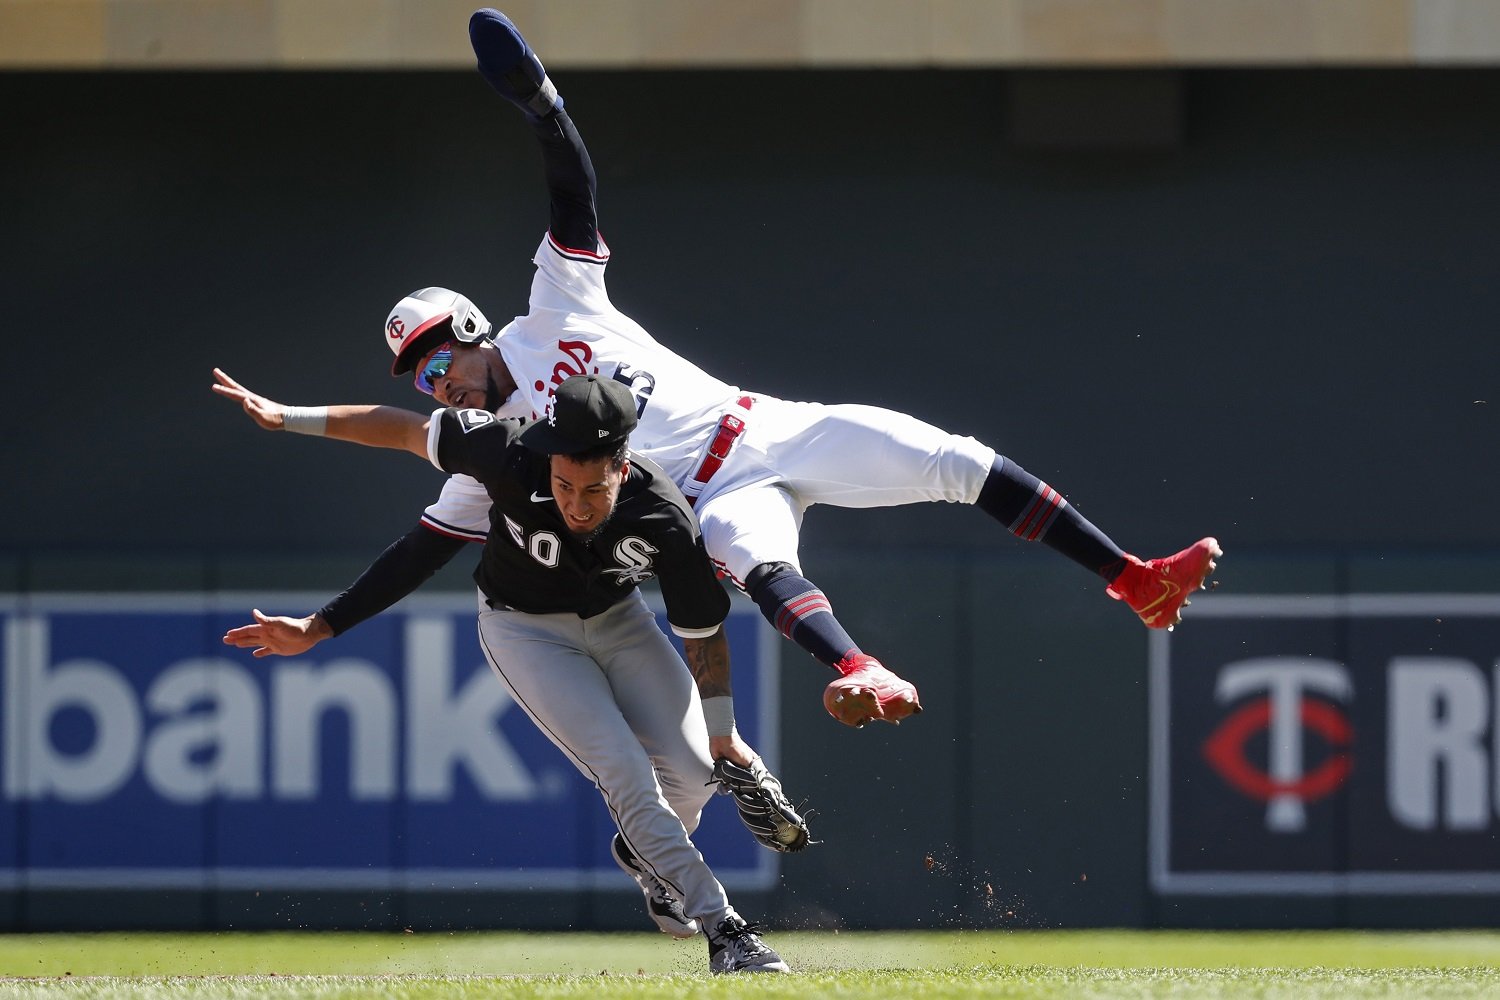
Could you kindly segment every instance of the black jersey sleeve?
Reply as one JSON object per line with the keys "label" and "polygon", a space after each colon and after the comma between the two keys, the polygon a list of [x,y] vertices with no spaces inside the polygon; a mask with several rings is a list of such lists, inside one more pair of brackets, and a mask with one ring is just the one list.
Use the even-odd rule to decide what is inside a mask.
{"label": "black jersey sleeve", "polygon": [[714,631],[727,618],[730,608],[730,600],[707,553],[701,537],[691,526],[672,536],[677,542],[664,552],[658,564],[658,579],[666,609],[668,621],[675,633],[685,637],[700,637]]}
{"label": "black jersey sleeve", "polygon": [[598,251],[599,245],[596,199],[597,179],[587,149],[566,111],[532,122],[532,128],[541,147],[550,200],[550,231],[555,240],[568,249]]}
{"label": "black jersey sleeve", "polygon": [[446,472],[467,474],[482,483],[493,482],[496,475],[504,466],[505,455],[518,436],[524,422],[513,419],[501,419],[486,410],[449,408],[436,413],[429,435],[429,455],[435,465]]}
{"label": "black jersey sleeve", "polygon": [[348,588],[325,605],[319,612],[336,636],[388,608],[415,590],[448,562],[466,544],[465,540],[443,535],[419,523],[415,528],[390,545]]}

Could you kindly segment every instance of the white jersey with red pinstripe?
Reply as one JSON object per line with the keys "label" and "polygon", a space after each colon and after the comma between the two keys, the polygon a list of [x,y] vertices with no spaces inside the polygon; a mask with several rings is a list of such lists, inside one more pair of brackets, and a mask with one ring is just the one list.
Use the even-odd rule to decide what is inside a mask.
{"label": "white jersey with red pinstripe", "polygon": [[605,287],[605,272],[610,253],[601,240],[598,252],[564,249],[548,235],[537,249],[528,313],[511,321],[494,340],[519,388],[507,406],[522,398],[534,417],[544,416],[557,384],[576,374],[602,374],[629,385],[636,396],[639,424],[631,436],[631,450],[645,454],[680,484],[692,474],[722,414],[740,394],[737,388],[716,378],[667,348],[610,303]]}
{"label": "white jersey with red pinstripe", "polygon": [[[529,312],[508,324],[493,341],[519,388],[498,412],[502,416],[544,416],[556,385],[574,374],[602,374],[630,385],[636,397],[640,423],[631,436],[631,449],[658,463],[695,503],[706,546],[722,573],[740,586],[754,566],[777,561],[800,567],[797,553],[802,515],[809,506],[878,507],[925,501],[975,502],[996,452],[972,438],[952,435],[905,414],[873,406],[791,402],[741,390],[710,375],[667,348],[610,303],[604,284],[609,251],[601,241],[598,253],[563,248],[548,235],[537,250]],[[424,524],[447,534],[481,540],[488,527],[488,500],[479,484],[456,477],[424,515]]]}

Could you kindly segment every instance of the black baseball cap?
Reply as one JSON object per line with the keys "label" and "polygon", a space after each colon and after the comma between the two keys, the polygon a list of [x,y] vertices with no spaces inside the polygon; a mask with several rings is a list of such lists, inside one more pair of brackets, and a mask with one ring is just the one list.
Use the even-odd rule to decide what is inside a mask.
{"label": "black baseball cap", "polygon": [[536,421],[523,431],[519,441],[526,447],[545,454],[576,454],[623,441],[637,425],[634,396],[623,383],[595,375],[569,377],[557,387],[546,419]]}

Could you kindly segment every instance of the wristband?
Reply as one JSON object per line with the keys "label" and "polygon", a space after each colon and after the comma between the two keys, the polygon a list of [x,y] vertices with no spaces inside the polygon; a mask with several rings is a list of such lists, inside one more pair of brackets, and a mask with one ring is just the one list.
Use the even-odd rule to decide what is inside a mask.
{"label": "wristband", "polygon": [[284,409],[283,422],[284,430],[295,433],[318,436],[324,436],[326,432],[328,411],[328,406],[301,407],[297,406],[289,406]]}
{"label": "wristband", "polygon": [[733,698],[729,696],[716,696],[702,699],[702,709],[709,737],[734,735],[736,730],[734,718]]}

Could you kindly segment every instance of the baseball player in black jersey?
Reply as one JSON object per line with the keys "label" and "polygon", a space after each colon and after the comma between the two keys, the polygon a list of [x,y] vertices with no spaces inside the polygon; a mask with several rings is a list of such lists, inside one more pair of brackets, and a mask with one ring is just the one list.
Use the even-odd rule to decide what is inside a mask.
{"label": "baseball player in black jersey", "polygon": [[[699,529],[683,494],[656,465],[628,451],[628,435],[637,423],[633,396],[621,382],[587,375],[563,382],[544,421],[500,419],[485,409],[442,409],[427,417],[391,407],[334,407],[323,417],[326,436],[412,452],[450,473],[465,473],[483,486],[491,501],[491,525],[475,576],[480,592],[479,637],[489,665],[527,715],[598,788],[619,830],[610,847],[616,862],[641,885],[652,918],[663,931],[679,938],[706,934],[712,971],[788,971],[785,963],[730,906],[725,892],[689,838],[718,783],[714,760],[763,768],[733,726],[727,641],[721,629],[730,602],[704,549]],[[263,615],[257,608],[254,623],[227,632],[224,642],[264,654],[297,655],[332,634],[318,616],[296,619]],[[247,390],[221,372],[218,392],[241,403],[263,428],[284,428],[287,408]],[[638,591],[640,582],[658,579],[671,628],[683,639],[690,668],[685,668]]]}
{"label": "baseball player in black jersey", "polygon": [[[611,253],[599,234],[593,164],[554,84],[515,26],[500,12],[482,8],[468,25],[479,71],[493,89],[520,111],[541,151],[550,199],[550,228],[537,249],[529,312],[496,330],[469,298],[445,288],[423,288],[401,299],[385,320],[381,337],[395,356],[392,375],[411,375],[417,388],[447,405],[532,417],[545,412],[555,387],[571,374],[598,374],[630,387],[641,424],[633,448],[656,462],[694,504],[708,553],[723,576],[747,592],[775,628],[840,675],[826,686],[823,703],[834,718],[853,727],[875,720],[895,722],[921,710],[917,689],[859,646],[836,618],[828,597],[802,573],[798,552],[803,514],[815,503],[856,508],[936,501],[973,504],[1019,538],[1046,544],[1099,578],[1109,596],[1124,602],[1151,628],[1171,628],[1222,552],[1210,536],[1171,556],[1145,560],[1126,552],[1064,499],[1058,491],[975,438],[948,433],[912,416],[879,407],[793,402],[727,384],[666,347],[611,304],[603,278]],[[455,475],[415,529],[388,548],[352,586],[318,613],[335,634],[388,607],[432,575],[468,541],[482,541],[489,529],[488,498],[476,482]],[[288,429],[314,427],[321,408],[311,408]]]}
{"label": "baseball player in black jersey", "polygon": [[[433,463],[446,472],[468,474],[483,485],[493,501],[490,543],[484,546],[475,579],[491,606],[532,614],[572,613],[585,620],[605,612],[654,576],[659,581],[671,628],[683,638],[702,639],[716,634],[730,603],[704,550],[697,526],[682,494],[653,463],[641,458],[625,459],[622,439],[605,443],[622,474],[618,481],[596,475],[598,468],[567,453],[581,435],[558,427],[572,411],[556,405],[551,420],[534,423],[522,434],[520,421],[500,420],[486,410],[444,410],[432,418]],[[598,397],[621,394],[634,415],[628,392],[617,383],[581,376],[576,379]]]}

